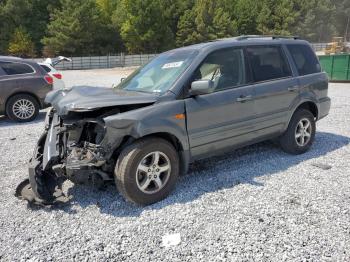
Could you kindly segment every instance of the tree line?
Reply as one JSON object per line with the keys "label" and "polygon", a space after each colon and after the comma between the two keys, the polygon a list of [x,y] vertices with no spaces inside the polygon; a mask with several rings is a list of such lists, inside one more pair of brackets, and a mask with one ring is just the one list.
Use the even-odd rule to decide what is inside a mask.
{"label": "tree line", "polygon": [[0,4],[0,54],[9,54],[26,57],[64,55],[69,56],[92,55],[105,55],[109,53],[125,52],[132,53],[157,53],[173,48],[216,39],[240,35],[254,34],[297,35],[313,42],[327,42],[334,36],[341,36],[350,35],[350,0],[189,0],[2,0]]}

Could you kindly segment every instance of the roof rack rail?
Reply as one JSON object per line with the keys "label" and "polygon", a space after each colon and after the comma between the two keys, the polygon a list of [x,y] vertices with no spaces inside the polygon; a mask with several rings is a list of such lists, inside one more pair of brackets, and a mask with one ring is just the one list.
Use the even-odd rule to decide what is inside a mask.
{"label": "roof rack rail", "polygon": [[301,38],[298,36],[290,36],[272,35],[243,35],[235,38],[239,41],[242,40],[252,39],[267,38],[271,38],[272,40],[279,39],[292,39],[297,40]]}

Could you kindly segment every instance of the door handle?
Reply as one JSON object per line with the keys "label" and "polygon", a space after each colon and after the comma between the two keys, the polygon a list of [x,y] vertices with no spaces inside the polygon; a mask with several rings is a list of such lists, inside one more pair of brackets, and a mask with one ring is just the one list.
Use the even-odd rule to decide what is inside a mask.
{"label": "door handle", "polygon": [[288,91],[293,92],[299,91],[299,86],[292,86],[294,87],[290,87],[289,86]]}
{"label": "door handle", "polygon": [[250,95],[246,96],[241,96],[236,99],[237,102],[244,102],[252,99],[252,96]]}

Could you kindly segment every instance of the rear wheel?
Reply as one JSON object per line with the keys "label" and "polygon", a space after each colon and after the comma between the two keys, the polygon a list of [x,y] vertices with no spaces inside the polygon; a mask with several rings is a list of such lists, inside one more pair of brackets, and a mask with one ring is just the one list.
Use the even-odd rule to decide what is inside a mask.
{"label": "rear wheel", "polygon": [[6,105],[6,113],[8,117],[12,120],[19,122],[26,122],[31,121],[35,119],[39,112],[39,105],[35,98],[33,96],[24,94],[20,94],[14,96],[9,99]]}
{"label": "rear wheel", "polygon": [[316,128],[314,115],[310,111],[303,109],[298,109],[294,114],[285,133],[281,136],[280,140],[280,144],[283,150],[288,153],[295,154],[300,154],[304,153],[309,150],[314,140]]}
{"label": "rear wheel", "polygon": [[157,202],[167,197],[174,188],[179,174],[179,158],[176,150],[170,143],[163,139],[157,138],[147,138],[135,142],[123,150],[118,159],[115,169],[115,182],[120,193],[128,200],[136,204],[147,205]]}

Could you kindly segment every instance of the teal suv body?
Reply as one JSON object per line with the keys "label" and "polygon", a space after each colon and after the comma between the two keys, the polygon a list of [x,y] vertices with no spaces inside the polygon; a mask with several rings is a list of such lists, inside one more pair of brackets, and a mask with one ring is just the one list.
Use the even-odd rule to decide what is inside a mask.
{"label": "teal suv body", "polygon": [[54,107],[47,115],[45,130],[36,147],[29,169],[29,182],[18,189],[22,195],[31,192],[33,197],[24,197],[40,203],[51,203],[56,201],[57,189],[66,178],[76,183],[92,181],[99,186],[109,180],[114,181],[120,193],[128,200],[137,204],[146,205],[162,200],[172,191],[179,175],[186,172],[189,164],[195,160],[205,158],[268,139],[278,139],[283,150],[292,154],[301,154],[309,150],[314,140],[316,128],[315,123],[329,113],[328,76],[322,71],[318,60],[308,42],[294,38],[246,36],[205,43],[172,50],[161,54],[144,66],[137,70],[115,88],[76,87],[70,90],[60,90],[49,93],[45,101]]}

